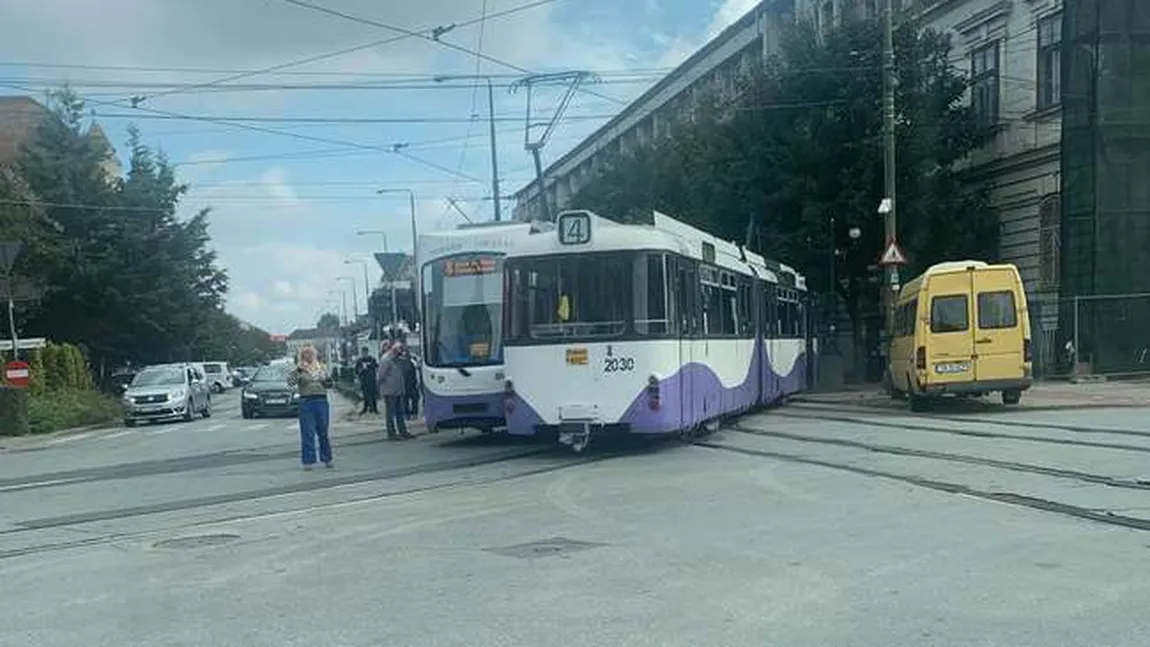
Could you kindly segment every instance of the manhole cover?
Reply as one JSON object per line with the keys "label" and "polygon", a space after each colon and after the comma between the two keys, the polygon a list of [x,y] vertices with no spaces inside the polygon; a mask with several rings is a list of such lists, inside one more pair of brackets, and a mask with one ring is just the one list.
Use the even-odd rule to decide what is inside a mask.
{"label": "manhole cover", "polygon": [[586,542],[559,537],[505,547],[488,548],[487,551],[509,557],[520,558],[535,558],[565,555],[571,553],[595,548],[604,545],[598,543]]}
{"label": "manhole cover", "polygon": [[239,539],[240,535],[230,534],[208,534],[163,540],[155,543],[153,547],[171,549],[190,549],[214,546],[231,542]]}

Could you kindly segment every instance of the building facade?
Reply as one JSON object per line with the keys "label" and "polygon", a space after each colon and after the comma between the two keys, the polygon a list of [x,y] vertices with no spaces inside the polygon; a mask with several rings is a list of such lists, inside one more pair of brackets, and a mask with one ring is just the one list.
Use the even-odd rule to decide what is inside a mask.
{"label": "building facade", "polygon": [[[969,159],[970,181],[986,188],[1000,223],[999,259],[1018,266],[1030,297],[1034,345],[1039,365],[1049,374],[1060,362],[1059,307],[1061,280],[1061,215],[1062,48],[1063,0],[894,0],[899,12],[896,20],[916,20],[920,25],[947,33],[951,37],[953,65],[971,80],[969,100],[977,115],[995,128],[991,141]],[[828,30],[853,14],[865,16],[882,9],[882,0],[800,0],[796,15]]]}

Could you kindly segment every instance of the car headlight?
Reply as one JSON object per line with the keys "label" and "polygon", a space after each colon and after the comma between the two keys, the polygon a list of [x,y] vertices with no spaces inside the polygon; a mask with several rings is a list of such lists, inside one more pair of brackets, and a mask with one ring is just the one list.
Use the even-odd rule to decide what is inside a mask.
{"label": "car headlight", "polygon": [[127,394],[124,394],[121,398],[122,403],[127,404],[133,404],[133,397]]}
{"label": "car headlight", "polygon": [[169,394],[169,399],[174,401],[175,400],[180,400],[184,398],[186,394],[185,390],[180,389],[174,391]]}
{"label": "car headlight", "polygon": [[245,391],[242,394],[242,398],[250,400],[256,400],[260,397],[257,394]]}

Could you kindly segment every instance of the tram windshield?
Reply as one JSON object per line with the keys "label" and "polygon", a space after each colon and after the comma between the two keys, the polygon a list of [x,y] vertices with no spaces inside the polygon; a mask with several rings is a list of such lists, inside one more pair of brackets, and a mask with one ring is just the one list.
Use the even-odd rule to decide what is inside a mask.
{"label": "tram windshield", "polygon": [[492,254],[465,254],[433,261],[425,265],[423,271],[423,285],[427,343],[424,352],[426,365],[436,367],[457,367],[490,365],[502,363],[502,321],[503,257]]}
{"label": "tram windshield", "polygon": [[512,284],[515,298],[512,304],[514,320],[526,330],[513,330],[513,337],[538,340],[613,338],[624,335],[628,329],[631,283],[628,279],[632,271],[632,254],[595,254],[526,259],[516,263]]}

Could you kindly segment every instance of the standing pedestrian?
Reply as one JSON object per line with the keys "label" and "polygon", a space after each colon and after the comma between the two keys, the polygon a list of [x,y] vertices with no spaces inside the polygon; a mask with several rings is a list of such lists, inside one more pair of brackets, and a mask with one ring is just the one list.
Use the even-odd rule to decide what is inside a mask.
{"label": "standing pedestrian", "polygon": [[304,471],[311,471],[316,461],[316,442],[318,438],[319,458],[328,469],[334,467],[329,435],[330,411],[327,393],[332,381],[326,367],[318,361],[316,349],[311,346],[305,346],[300,350],[296,368],[288,373],[287,382],[299,395],[299,411],[298,415],[301,441],[301,460]]}
{"label": "standing pedestrian", "polygon": [[392,344],[381,360],[378,372],[378,385],[379,393],[384,399],[386,427],[388,440],[397,440],[401,438],[412,438],[406,427],[404,408],[406,392],[402,366],[399,357],[402,347],[399,343]]}
{"label": "standing pedestrian", "polygon": [[359,383],[363,400],[363,405],[359,415],[364,415],[369,412],[378,414],[378,407],[377,402],[378,390],[377,381],[378,363],[372,355],[368,347],[362,347],[361,356],[355,364],[355,370]]}
{"label": "standing pedestrian", "polygon": [[399,359],[403,372],[405,388],[405,409],[408,420],[413,420],[418,416],[420,387],[419,376],[419,370],[409,349],[405,346],[402,350]]}

